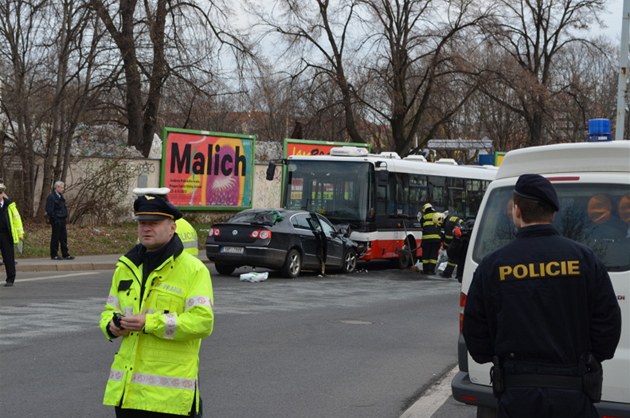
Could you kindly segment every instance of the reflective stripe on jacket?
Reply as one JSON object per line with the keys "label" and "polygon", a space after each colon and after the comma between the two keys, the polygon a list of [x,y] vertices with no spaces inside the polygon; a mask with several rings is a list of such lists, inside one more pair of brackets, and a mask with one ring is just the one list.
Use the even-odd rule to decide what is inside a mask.
{"label": "reflective stripe on jacket", "polygon": [[197,408],[199,404],[198,377],[199,352],[201,340],[212,333],[214,323],[212,286],[209,271],[200,260],[184,251],[178,255],[169,257],[148,276],[141,302],[142,265],[137,266],[125,255],[118,260],[105,310],[101,315],[100,328],[109,340],[107,328],[115,312],[127,315],[143,313],[147,315],[144,332],[134,332],[122,338],[120,348],[114,357],[103,400],[106,405],[164,413],[184,415],[189,415],[195,395]]}
{"label": "reflective stripe on jacket", "polygon": [[183,218],[181,218],[176,221],[176,231],[182,242],[184,247],[184,250],[197,257],[199,253],[198,246],[198,238],[197,233],[193,226],[187,221]]}
{"label": "reflective stripe on jacket", "polygon": [[425,240],[441,240],[440,229],[437,225],[435,225],[433,221],[433,217],[435,213],[434,211],[426,213],[422,216],[422,228],[423,232],[422,239]]}

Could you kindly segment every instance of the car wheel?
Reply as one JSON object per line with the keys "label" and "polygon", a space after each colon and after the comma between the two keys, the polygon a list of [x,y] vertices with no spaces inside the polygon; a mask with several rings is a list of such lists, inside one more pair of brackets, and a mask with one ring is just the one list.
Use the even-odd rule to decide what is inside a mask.
{"label": "car wheel", "polygon": [[282,275],[289,278],[295,278],[299,276],[301,269],[301,256],[298,250],[292,248],[287,254],[284,264],[281,271]]}
{"label": "car wheel", "polygon": [[355,250],[353,249],[348,249],[345,254],[344,256],[343,265],[342,269],[343,273],[349,273],[353,272],[356,268],[357,260],[357,254]]}
{"label": "car wheel", "polygon": [[236,267],[232,265],[223,264],[219,263],[215,263],[215,268],[219,274],[229,276],[234,271]]}

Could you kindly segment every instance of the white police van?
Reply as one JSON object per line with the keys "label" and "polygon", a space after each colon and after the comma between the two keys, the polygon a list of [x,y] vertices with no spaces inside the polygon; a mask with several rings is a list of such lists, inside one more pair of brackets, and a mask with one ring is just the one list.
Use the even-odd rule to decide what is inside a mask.
{"label": "white police van", "polygon": [[[603,362],[604,376],[602,399],[596,406],[600,415],[609,418],[630,416],[630,141],[611,141],[613,142],[560,144],[519,149],[507,153],[494,181],[490,184],[483,198],[473,231],[464,269],[460,300],[460,331],[468,291],[474,271],[484,256],[508,243],[514,236],[515,228],[511,220],[511,198],[514,185],[521,174],[534,173],[543,175],[552,182],[557,191],[561,207],[554,219],[554,225],[562,235],[583,243],[593,249],[606,266],[612,281],[622,313],[622,334],[614,358]],[[490,364],[478,364],[469,356],[461,332],[458,343],[459,370],[452,382],[453,398],[464,403],[477,406],[477,418],[492,417],[496,415],[496,401],[492,394],[489,375]]]}

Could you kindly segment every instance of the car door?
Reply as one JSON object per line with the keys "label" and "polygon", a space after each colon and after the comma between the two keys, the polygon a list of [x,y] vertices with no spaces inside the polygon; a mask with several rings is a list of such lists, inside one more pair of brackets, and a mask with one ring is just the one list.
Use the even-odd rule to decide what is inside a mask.
{"label": "car door", "polygon": [[327,241],[326,245],[327,249],[326,262],[326,266],[332,268],[340,268],[342,265],[344,253],[344,248],[342,240],[338,237],[338,233],[335,227],[325,218],[318,216],[319,222]]}
{"label": "car door", "polygon": [[298,238],[300,240],[302,249],[302,264],[303,268],[318,268],[319,264],[318,253],[318,241],[309,222],[310,215],[307,213],[297,213],[291,219],[291,223],[294,228]]}

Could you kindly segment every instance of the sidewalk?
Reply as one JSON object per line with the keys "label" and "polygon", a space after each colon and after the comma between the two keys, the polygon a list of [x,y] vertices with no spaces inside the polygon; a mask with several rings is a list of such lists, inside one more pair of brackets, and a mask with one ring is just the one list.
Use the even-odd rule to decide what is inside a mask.
{"label": "sidewalk", "polygon": [[113,254],[111,255],[77,256],[72,260],[53,260],[49,258],[16,258],[17,263],[16,268],[17,272],[61,271],[97,270],[113,270],[120,254]]}
{"label": "sidewalk", "polygon": [[[53,260],[49,258],[16,258],[17,263],[16,268],[17,272],[63,271],[100,270],[114,270],[115,265],[121,254],[110,254],[108,255],[99,255],[77,256],[72,260]],[[204,252],[200,251],[198,258],[206,264],[208,261]],[[2,265],[0,269],[4,268]]]}

